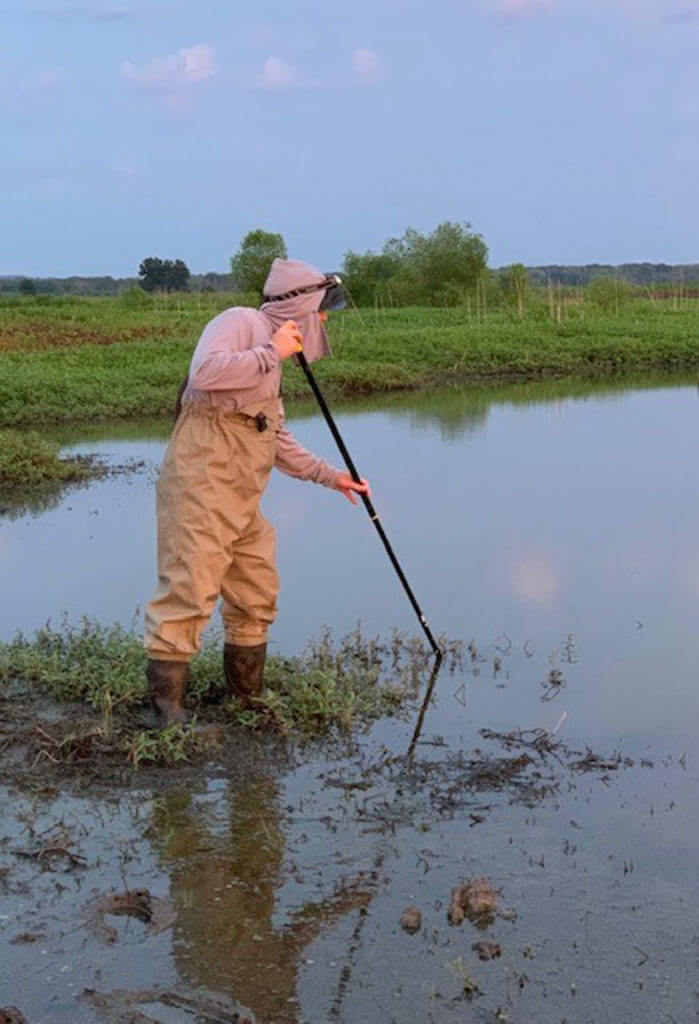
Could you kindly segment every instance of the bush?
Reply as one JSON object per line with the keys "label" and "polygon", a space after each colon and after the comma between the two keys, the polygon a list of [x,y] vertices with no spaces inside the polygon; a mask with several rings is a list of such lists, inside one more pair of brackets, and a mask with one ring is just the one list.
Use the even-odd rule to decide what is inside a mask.
{"label": "bush", "polygon": [[425,235],[409,228],[402,237],[387,240],[380,254],[368,253],[361,255],[350,251],[345,255],[344,271],[350,291],[359,305],[458,305],[465,301],[467,293],[475,288],[486,270],[488,250],[481,236],[472,232],[470,224],[443,222],[431,234]]}
{"label": "bush", "polygon": [[138,286],[134,286],[124,291],[119,295],[118,300],[119,304],[127,309],[147,309],[153,306],[153,300],[151,295]]}

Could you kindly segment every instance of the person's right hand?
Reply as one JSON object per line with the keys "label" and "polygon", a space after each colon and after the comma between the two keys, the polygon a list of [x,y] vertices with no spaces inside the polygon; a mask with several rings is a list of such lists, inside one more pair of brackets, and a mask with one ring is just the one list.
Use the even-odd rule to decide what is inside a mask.
{"label": "person's right hand", "polygon": [[289,358],[292,355],[302,350],[302,335],[297,323],[292,320],[288,320],[273,334],[273,342],[282,360]]}

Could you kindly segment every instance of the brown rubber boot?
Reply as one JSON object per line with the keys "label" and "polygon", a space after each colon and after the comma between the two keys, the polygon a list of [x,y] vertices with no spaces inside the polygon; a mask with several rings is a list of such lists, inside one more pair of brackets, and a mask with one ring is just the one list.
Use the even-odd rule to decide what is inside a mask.
{"label": "brown rubber boot", "polygon": [[184,723],[187,719],[187,714],[184,706],[189,668],[188,662],[148,659],[146,673],[149,697],[159,725],[163,727],[177,723]]}
{"label": "brown rubber boot", "polygon": [[263,676],[266,659],[267,643],[250,646],[243,646],[226,643],[224,649],[224,667],[227,690],[229,696],[236,696],[247,705],[253,704],[256,697],[260,696],[263,686]]}

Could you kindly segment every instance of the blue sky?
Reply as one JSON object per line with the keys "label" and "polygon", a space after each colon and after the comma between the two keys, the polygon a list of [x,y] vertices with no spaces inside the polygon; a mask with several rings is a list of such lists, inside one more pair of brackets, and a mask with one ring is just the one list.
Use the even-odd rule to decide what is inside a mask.
{"label": "blue sky", "polygon": [[491,263],[699,261],[699,0],[354,0],[350,5],[317,0],[268,0],[265,4],[213,0],[0,0],[0,108],[3,144],[0,154],[0,273],[133,275],[143,256],[183,257],[193,271],[224,270],[243,233],[258,226],[283,232],[292,254],[335,269],[347,249],[371,250],[409,226],[428,231],[443,219],[471,221],[490,247]]}

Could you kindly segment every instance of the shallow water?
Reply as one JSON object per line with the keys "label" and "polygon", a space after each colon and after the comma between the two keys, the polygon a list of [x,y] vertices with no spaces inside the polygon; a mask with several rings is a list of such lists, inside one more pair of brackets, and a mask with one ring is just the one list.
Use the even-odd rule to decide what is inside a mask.
{"label": "shallow water", "polygon": [[[495,1020],[498,1007],[512,1023],[699,1021],[699,813],[696,760],[699,566],[696,386],[678,383],[613,389],[548,384],[406,396],[343,410],[337,418],[362,472],[371,479],[382,520],[435,630],[474,642],[463,676],[441,675],[427,715],[417,758],[439,763],[485,743],[478,730],[548,729],[578,750],[621,751],[635,762],[618,770],[580,774],[554,762],[541,767],[558,784],[542,801],[509,801],[508,793],[486,792],[449,804],[434,777],[420,784],[365,767],[408,748],[413,722],[380,722],[346,763],[318,751],[289,773],[260,769],[236,781],[213,777],[192,790],[122,797],[4,795],[0,832],[0,917],[0,1004],[17,1003],[32,1021],[120,1019],[78,995],[84,987],[104,992],[176,986],[225,995],[254,1010],[259,1021]],[[61,612],[127,621],[148,598],[154,581],[153,483],[168,427],[151,423],[65,432],[61,439],[77,452],[98,452],[110,460],[143,459],[151,468],[65,493],[51,509],[0,523],[1,636],[35,628]],[[346,632],[359,618],[371,631],[415,627],[412,615],[365,515],[338,496],[276,475],[265,499],[266,514],[278,526],[283,594],[273,639],[281,651],[295,650],[324,622]],[[176,925],[154,936],[135,918],[115,918],[117,942],[104,949],[83,922],[91,892],[144,886],[175,904]],[[516,920],[496,919],[485,936],[502,944],[502,958],[482,964],[470,946],[483,935],[471,924],[449,928],[445,911],[453,884],[487,874]],[[43,867],[12,852],[27,842],[28,820],[37,834],[62,819],[70,826],[88,866],[63,872],[61,860]],[[323,422],[305,413],[293,423],[297,436],[315,450],[334,457]],[[149,1000],[138,1005],[153,1020],[233,1019],[230,1008],[218,1018]],[[411,938],[397,926],[401,911],[410,902],[422,908],[423,930]],[[452,962],[459,958],[483,994],[466,1002]],[[34,943],[9,944],[27,930],[41,935]],[[337,779],[366,782],[368,789],[338,788]],[[561,672],[561,686],[546,687],[551,670]]]}

